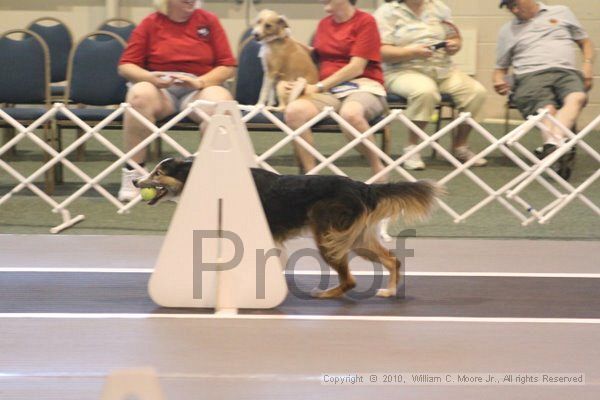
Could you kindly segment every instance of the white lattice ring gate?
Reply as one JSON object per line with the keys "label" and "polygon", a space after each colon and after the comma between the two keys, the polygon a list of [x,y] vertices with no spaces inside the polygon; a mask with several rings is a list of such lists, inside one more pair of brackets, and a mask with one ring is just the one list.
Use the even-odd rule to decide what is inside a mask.
{"label": "white lattice ring gate", "polygon": [[[496,201],[525,225],[535,221],[545,224],[574,199],[578,199],[593,211],[596,216],[600,216],[600,208],[582,193],[600,177],[600,167],[576,188],[561,177],[549,167],[572,147],[577,146],[589,155],[595,163],[600,163],[600,154],[582,139],[600,125],[600,115],[577,134],[570,131],[552,116],[543,110],[501,138],[496,137],[464,112],[438,131],[429,135],[410,121],[401,110],[393,110],[367,131],[360,133],[331,108],[326,108],[298,129],[292,129],[265,106],[236,106],[244,115],[240,118],[245,124],[260,113],[283,133],[283,137],[263,153],[255,156],[256,162],[263,168],[277,172],[268,162],[273,155],[294,140],[318,160],[318,165],[307,174],[317,174],[327,167],[333,174],[348,175],[334,162],[361,143],[378,156],[386,165],[384,170],[366,180],[370,184],[392,171],[413,182],[416,178],[402,167],[403,162],[415,153],[431,147],[455,168],[437,181],[445,186],[462,173],[484,191],[486,196],[461,214],[443,200],[439,200],[440,207],[457,223],[462,222],[491,203]],[[57,233],[84,219],[83,215],[72,217],[67,208],[90,189],[94,189],[105,199],[117,208],[117,212],[123,214],[140,202],[140,196],[125,205],[101,185],[101,181],[126,162],[138,171],[146,174],[146,170],[128,158],[159,138],[184,157],[192,154],[167,133],[177,129],[177,124],[193,112],[205,122],[211,117],[205,112],[206,107],[215,108],[215,103],[196,101],[160,126],[150,121],[125,102],[103,120],[92,127],[73,113],[64,104],[56,103],[43,115],[28,126],[24,126],[0,109],[0,117],[14,128],[17,134],[0,148],[0,167],[18,182],[9,192],[0,197],[0,207],[22,189],[27,188],[49,205],[52,211],[61,214],[62,223],[49,231]],[[393,122],[400,122],[418,135],[423,140],[409,152],[394,159],[379,148],[369,137]],[[462,163],[438,143],[439,139],[450,133],[462,123],[468,124],[489,144],[466,163]],[[128,152],[124,152],[101,134],[103,129],[126,112],[146,126],[150,132],[149,136]],[[328,156],[324,155],[299,135],[327,118],[332,119],[354,138]],[[471,169],[476,160],[487,156],[497,149],[522,172],[495,190]],[[92,178],[67,159],[68,155],[92,137],[118,158]],[[60,162],[82,180],[82,185],[60,203],[35,185],[35,180]],[[540,160],[519,141],[534,128],[546,129],[542,122],[549,122],[563,131],[570,140],[545,159]],[[2,159],[3,155],[26,137],[52,158],[26,178],[6,161]],[[60,112],[85,133],[60,152],[35,135],[35,130],[54,118]],[[532,182],[536,182],[548,191],[552,198],[546,206],[536,210],[521,194]]]}

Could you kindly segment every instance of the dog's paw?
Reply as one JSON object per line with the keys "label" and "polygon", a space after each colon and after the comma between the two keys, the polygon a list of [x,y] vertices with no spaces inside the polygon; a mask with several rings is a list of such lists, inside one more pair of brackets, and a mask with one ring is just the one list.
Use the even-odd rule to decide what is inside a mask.
{"label": "dog's paw", "polygon": [[311,296],[315,298],[325,299],[332,298],[336,298],[342,296],[344,292],[341,288],[338,287],[326,290],[313,289],[311,292]]}
{"label": "dog's paw", "polygon": [[376,296],[381,297],[391,297],[396,295],[396,290],[385,289],[381,288],[383,289],[378,289]]}

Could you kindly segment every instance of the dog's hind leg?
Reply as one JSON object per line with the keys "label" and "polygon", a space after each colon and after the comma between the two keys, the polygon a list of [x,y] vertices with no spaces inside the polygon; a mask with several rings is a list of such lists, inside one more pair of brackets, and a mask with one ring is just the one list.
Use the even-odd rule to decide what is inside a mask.
{"label": "dog's hind leg", "polygon": [[363,204],[359,199],[348,197],[342,199],[330,199],[319,203],[313,206],[309,214],[309,225],[312,231],[319,250],[323,258],[339,275],[339,285],[323,292],[313,293],[316,297],[324,298],[337,297],[356,286],[356,282],[349,269],[348,262],[348,253],[361,235],[366,217]]}
{"label": "dog's hind leg", "polygon": [[322,298],[332,298],[339,297],[356,286],[356,282],[355,279],[350,272],[348,264],[348,259],[347,255],[340,259],[336,259],[328,255],[326,249],[318,244],[319,251],[321,255],[331,268],[333,268],[338,274],[339,283],[338,286],[322,291],[316,289],[311,293],[313,297]]}
{"label": "dog's hind leg", "polygon": [[352,249],[356,254],[372,262],[380,263],[389,271],[389,278],[387,288],[379,288],[376,295],[380,297],[388,297],[395,296],[397,292],[398,283],[402,264],[391,251],[386,248],[373,238],[371,238],[360,241],[358,245]]}

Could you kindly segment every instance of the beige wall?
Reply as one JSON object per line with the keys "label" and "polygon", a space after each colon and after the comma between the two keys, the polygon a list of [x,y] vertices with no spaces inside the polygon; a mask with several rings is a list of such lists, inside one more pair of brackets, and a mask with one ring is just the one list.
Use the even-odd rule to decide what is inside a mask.
{"label": "beige wall", "polygon": [[[484,111],[484,118],[503,118],[504,99],[494,93],[491,84],[491,75],[494,64],[494,55],[496,35],[501,25],[508,20],[510,16],[507,11],[498,9],[499,0],[444,0],[452,8],[455,20],[460,27],[474,29],[478,31],[477,62],[476,78],[484,84],[490,92]],[[94,29],[107,17],[106,0],[1,0],[0,5],[0,31],[24,27],[32,20],[41,16],[54,16],[66,22],[77,38]],[[280,10],[291,20],[294,35],[301,40],[307,41],[314,30],[317,20],[323,16],[322,9],[316,0],[263,0],[256,6],[237,5],[234,0],[204,0],[204,7],[216,13],[221,18],[233,47],[237,48],[237,40],[246,27],[248,17],[252,18],[257,9],[268,8]],[[597,53],[600,45],[600,0],[546,0],[546,4],[561,4],[568,5],[580,19],[595,43]],[[150,0],[110,0],[120,3],[120,15],[138,22],[146,15],[152,11]],[[595,87],[590,94],[590,101],[580,121],[582,125],[600,114],[600,55],[595,64]],[[383,0],[359,0],[358,5],[371,12]]]}

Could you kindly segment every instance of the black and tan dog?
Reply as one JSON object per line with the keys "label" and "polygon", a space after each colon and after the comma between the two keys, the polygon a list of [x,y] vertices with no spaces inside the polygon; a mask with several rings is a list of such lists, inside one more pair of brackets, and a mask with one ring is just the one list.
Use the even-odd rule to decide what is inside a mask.
{"label": "black and tan dog", "polygon": [[[393,253],[380,244],[378,239],[377,226],[381,219],[400,216],[409,221],[426,218],[430,213],[437,197],[442,190],[433,183],[427,181],[407,182],[370,185],[340,176],[282,175],[260,169],[252,169],[252,174],[273,238],[278,244],[297,235],[307,228],[312,232],[322,258],[339,274],[339,286],[314,294],[322,298],[338,297],[355,286],[355,280],[348,267],[348,255],[350,251],[373,262],[381,262],[390,273],[387,288],[378,290],[377,295],[382,297],[395,296],[397,288],[398,276],[401,265]],[[152,205],[166,199],[176,199],[181,193],[193,162],[193,158],[181,159],[171,158],[161,161],[148,176],[134,181],[135,186],[141,188],[153,187],[158,193],[148,204]]]}

